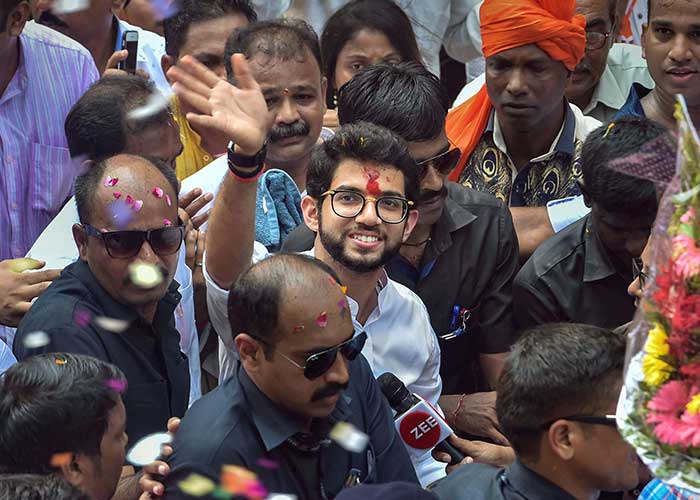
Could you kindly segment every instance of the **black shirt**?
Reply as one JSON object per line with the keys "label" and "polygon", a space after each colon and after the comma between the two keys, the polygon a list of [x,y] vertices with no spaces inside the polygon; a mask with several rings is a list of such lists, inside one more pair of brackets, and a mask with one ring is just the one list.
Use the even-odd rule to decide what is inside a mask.
{"label": "black shirt", "polygon": [[605,248],[596,235],[590,214],[551,237],[539,246],[517,275],[513,288],[515,318],[519,329],[550,322],[578,322],[608,328],[617,327],[631,320],[635,311],[634,298],[627,294],[628,285],[632,281],[631,264],[629,274],[623,276],[612,263]]}
{"label": "black shirt", "polygon": [[[237,365],[237,373],[195,403],[184,417],[174,443],[174,453],[168,460],[172,471],[165,478],[166,498],[186,498],[176,485],[193,472],[217,479],[223,465],[239,465],[255,473],[269,492],[295,494],[300,499],[310,500],[336,497],[353,467],[359,471],[359,480],[364,483],[380,483],[394,481],[418,482],[410,458],[394,427],[391,411],[364,357],[360,356],[349,364],[349,385],[329,418],[315,422],[316,435],[301,434],[298,420],[275,404],[257,388],[241,365]],[[328,432],[337,421],[346,421],[370,436],[370,444],[364,452],[352,453],[326,438]],[[263,458],[274,461],[278,467],[272,470],[259,461]]]}
{"label": "black shirt", "polygon": [[[153,324],[149,324],[132,309],[113,300],[96,280],[87,263],[79,260],[64,269],[61,275],[37,300],[19,325],[12,350],[19,361],[35,354],[53,352],[67,352],[90,355],[118,366],[125,373],[129,387],[123,396],[127,417],[127,433],[132,443],[148,434],[165,431],[169,417],[184,415],[188,405],[189,393],[189,374],[187,358],[180,352],[179,343],[180,337],[174,325],[174,311],[180,299],[178,285],[174,280],[163,299],[159,302]],[[129,321],[127,331],[117,333],[101,328],[94,320],[97,316]],[[49,335],[50,343],[44,347],[29,349],[24,343],[29,333],[43,331]]]}
{"label": "black shirt", "polygon": [[518,460],[505,469],[483,464],[468,464],[460,467],[437,484],[433,490],[437,497],[443,500],[574,500],[577,499],[556,485],[527,467]]}
{"label": "black shirt", "polygon": [[[518,243],[510,213],[507,206],[489,194],[476,191],[451,182],[447,183],[448,195],[442,215],[433,228],[418,270],[398,254],[385,266],[389,277],[409,288],[423,300],[429,313],[432,327],[438,336],[441,349],[441,374],[444,394],[470,393],[485,389],[477,355],[507,352],[514,341],[514,328],[512,314],[512,282],[519,268],[518,255]],[[312,248],[315,234],[305,226],[300,226],[286,240],[283,247],[284,251],[302,251]],[[458,313],[457,323],[453,322],[455,305],[459,311],[467,309],[464,333],[450,340],[442,340],[440,336],[458,330],[462,323]]]}

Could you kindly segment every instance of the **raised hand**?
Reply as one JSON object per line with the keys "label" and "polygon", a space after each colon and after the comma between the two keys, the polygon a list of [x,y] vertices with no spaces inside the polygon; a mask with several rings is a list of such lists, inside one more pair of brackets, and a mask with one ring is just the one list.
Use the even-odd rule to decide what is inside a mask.
{"label": "raised hand", "polygon": [[222,79],[191,56],[184,56],[179,63],[168,70],[168,77],[174,82],[173,91],[198,112],[188,112],[186,118],[195,127],[199,126],[218,130],[226,134],[237,147],[237,152],[244,155],[254,155],[261,149],[268,135],[267,106],[260,88],[251,73],[244,54],[233,54],[231,60],[237,85],[235,86]]}

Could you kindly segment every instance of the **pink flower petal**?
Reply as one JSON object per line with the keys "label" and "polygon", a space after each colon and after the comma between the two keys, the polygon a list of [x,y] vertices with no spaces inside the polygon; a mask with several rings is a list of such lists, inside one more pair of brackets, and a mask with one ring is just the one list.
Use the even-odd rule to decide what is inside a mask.
{"label": "pink flower petal", "polygon": [[162,188],[156,186],[152,189],[152,193],[155,197],[160,199],[161,198],[164,196],[164,192]]}
{"label": "pink flower petal", "polygon": [[134,199],[129,195],[128,194],[125,200],[125,204],[126,203],[129,205],[133,205],[134,201]]}
{"label": "pink flower petal", "polygon": [[127,381],[124,379],[119,379],[115,378],[104,381],[104,385],[107,387],[119,393],[124,393],[127,387]]}
{"label": "pink flower petal", "polygon": [[172,223],[170,219],[164,218],[163,221],[164,226],[172,226]]}
{"label": "pink flower petal", "polygon": [[108,176],[105,181],[104,184],[105,187],[111,187],[115,186],[118,182],[119,179],[117,178],[113,178],[109,176]]}
{"label": "pink flower petal", "polygon": [[143,201],[141,200],[134,200],[133,203],[132,208],[135,212],[139,212],[142,208],[143,204]]}
{"label": "pink flower petal", "polygon": [[172,205],[170,196],[167,194],[165,194],[165,199],[168,206],[170,206]]}
{"label": "pink flower petal", "polygon": [[321,328],[325,328],[327,326],[328,322],[328,317],[327,312],[323,311],[325,312],[320,313],[316,319],[315,321],[317,325]]}
{"label": "pink flower petal", "polygon": [[113,195],[115,199],[119,199],[121,197],[121,193],[117,191],[113,192]]}

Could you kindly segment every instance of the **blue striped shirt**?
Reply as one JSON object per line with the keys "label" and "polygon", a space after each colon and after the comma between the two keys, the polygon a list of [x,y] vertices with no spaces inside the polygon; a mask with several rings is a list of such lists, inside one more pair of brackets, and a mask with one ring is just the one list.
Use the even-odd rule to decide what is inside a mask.
{"label": "blue striped shirt", "polygon": [[0,259],[23,257],[36,239],[72,193],[72,186],[77,173],[78,162],[71,162],[64,130],[64,120],[72,106],[99,76],[90,53],[78,43],[49,28],[29,21],[19,38],[19,64],[14,76],[0,99],[0,249]]}

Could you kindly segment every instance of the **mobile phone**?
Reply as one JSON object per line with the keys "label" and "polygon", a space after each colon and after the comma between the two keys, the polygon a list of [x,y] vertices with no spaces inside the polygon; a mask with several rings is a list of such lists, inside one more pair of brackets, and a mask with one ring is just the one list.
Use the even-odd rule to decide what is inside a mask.
{"label": "mobile phone", "polygon": [[118,69],[123,70],[131,74],[134,74],[136,70],[136,66],[138,46],[138,32],[131,30],[123,32],[121,47],[122,50],[126,49],[128,51],[128,55],[127,59],[118,63]]}

